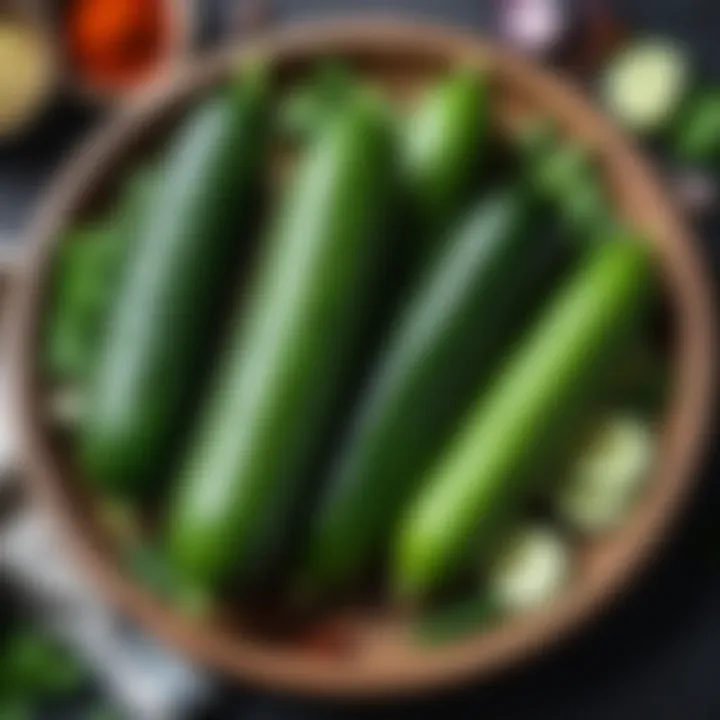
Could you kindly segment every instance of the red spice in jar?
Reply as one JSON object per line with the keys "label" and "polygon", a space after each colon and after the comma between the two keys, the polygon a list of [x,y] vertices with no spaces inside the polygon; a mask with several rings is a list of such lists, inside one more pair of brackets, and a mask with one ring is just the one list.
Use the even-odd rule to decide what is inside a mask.
{"label": "red spice in jar", "polygon": [[68,36],[70,57],[75,70],[85,82],[104,88],[124,89],[135,85],[149,76],[163,57],[167,44],[166,0],[72,0],[68,9]]}

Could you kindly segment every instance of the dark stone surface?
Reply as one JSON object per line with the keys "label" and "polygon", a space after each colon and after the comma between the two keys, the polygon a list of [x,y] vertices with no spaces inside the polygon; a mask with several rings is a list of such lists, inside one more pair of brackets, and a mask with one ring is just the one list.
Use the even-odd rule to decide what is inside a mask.
{"label": "dark stone surface", "polygon": [[[720,491],[716,481],[718,462],[708,462],[701,491],[674,535],[657,551],[655,564],[607,614],[587,630],[523,670],[490,685],[467,687],[416,703],[396,703],[389,707],[351,708],[268,697],[248,692],[232,691],[214,717],[260,720],[320,720],[344,717],[424,717],[557,720],[712,720],[720,717],[720,543],[717,514],[720,509]],[[26,222],[37,192],[69,142],[87,122],[84,114],[66,107],[20,148],[0,150],[0,234],[15,234]],[[707,74],[720,76],[720,4],[715,0],[634,0],[614,4],[635,27],[673,35],[689,43]],[[491,6],[489,0],[301,0],[276,0],[273,5],[276,19],[283,21],[300,17],[372,10],[411,13],[468,29],[488,27]],[[700,232],[705,250],[716,271],[720,255],[716,223],[711,220]],[[219,0],[199,0],[208,7],[218,7]]]}

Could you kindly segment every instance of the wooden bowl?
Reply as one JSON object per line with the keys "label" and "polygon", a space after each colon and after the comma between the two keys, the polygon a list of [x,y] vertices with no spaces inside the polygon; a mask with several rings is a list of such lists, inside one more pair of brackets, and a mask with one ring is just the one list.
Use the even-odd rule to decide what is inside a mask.
{"label": "wooden bowl", "polygon": [[[447,30],[385,20],[357,19],[295,26],[274,33],[241,49],[229,49],[189,67],[184,75],[135,104],[88,143],[60,175],[38,213],[31,232],[32,253],[17,294],[14,352],[18,416],[24,443],[24,459],[32,487],[59,523],[78,561],[111,601],[157,636],[199,663],[214,667],[236,678],[276,689],[316,695],[366,697],[427,690],[473,677],[486,676],[523,662],[593,617],[635,576],[643,562],[657,552],[681,506],[690,493],[710,415],[713,390],[715,319],[708,278],[683,222],[646,163],[590,104],[568,84],[485,40]],[[364,73],[400,94],[421,86],[438,73],[460,64],[488,72],[493,79],[500,107],[526,108],[555,118],[560,128],[594,147],[620,211],[653,245],[668,301],[672,338],[673,383],[657,466],[646,492],[626,524],[583,551],[577,578],[561,599],[545,610],[512,618],[497,627],[443,648],[419,648],[410,641],[407,623],[388,611],[355,614],[347,619],[354,631],[354,646],[334,652],[291,643],[270,642],[239,622],[219,619],[191,620],[153,596],[124,572],[93,509],[93,498],[70,470],[67,456],[48,430],[41,413],[44,389],[38,366],[38,340],[53,250],[63,229],[111,193],[122,168],[155,141],[191,101],[225,77],[237,61],[259,51],[273,56],[281,77],[289,80],[302,74],[313,60],[326,55],[343,57]]]}

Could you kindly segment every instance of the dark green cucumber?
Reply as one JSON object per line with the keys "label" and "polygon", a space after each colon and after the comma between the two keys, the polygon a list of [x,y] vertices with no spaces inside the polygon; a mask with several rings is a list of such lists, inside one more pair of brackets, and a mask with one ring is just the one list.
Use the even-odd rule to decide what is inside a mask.
{"label": "dark green cucumber", "polygon": [[[412,262],[423,257],[454,220],[455,216],[469,197],[477,171],[481,166],[482,152],[488,129],[488,111],[487,90],[483,81],[471,72],[460,72],[440,80],[405,118],[390,118],[397,124],[400,161],[403,167],[402,182],[406,191],[407,212],[415,219],[411,222],[413,236],[418,235],[409,253]],[[330,62],[319,66],[314,77],[291,93],[281,108],[281,125],[286,136],[307,141],[314,137],[323,123],[356,95],[368,92],[368,88],[354,83],[351,73],[345,66]]]}
{"label": "dark green cucumber", "polygon": [[410,299],[394,323],[355,412],[354,419],[330,474],[328,486],[313,522],[303,583],[314,588],[345,583],[361,570],[386,539],[408,496],[412,493],[427,462],[439,448],[471,393],[491,368],[517,326],[530,309],[561,255],[561,242],[541,243],[536,234],[539,217],[528,194],[515,187],[502,190],[481,201],[437,253],[435,261],[411,292]]}
{"label": "dark green cucumber", "polygon": [[440,81],[411,113],[402,128],[401,143],[401,160],[403,164],[403,180],[407,194],[408,211],[414,219],[412,225],[420,245],[414,252],[418,258],[432,251],[432,245],[451,225],[457,213],[469,198],[482,158],[482,150],[489,126],[487,89],[484,82],[471,72],[461,72]]}
{"label": "dark green cucumber", "polygon": [[183,465],[169,516],[169,549],[175,564],[188,579],[212,589],[235,571],[240,579],[255,561],[257,539],[271,526],[275,535],[284,531],[276,516],[291,499],[328,430],[334,404],[350,373],[361,334],[358,330],[370,311],[369,300],[384,250],[384,217],[393,165],[389,127],[376,106],[361,101],[348,103],[324,126],[302,160],[270,234],[253,283],[239,314],[229,349],[201,425]]}
{"label": "dark green cucumber", "polygon": [[641,313],[652,280],[647,247],[628,238],[615,236],[597,245],[549,305],[487,391],[483,392],[460,426],[458,432],[423,480],[422,488],[409,507],[401,523],[394,547],[393,587],[401,596],[424,596],[455,570],[476,542],[480,548],[491,548],[496,534],[504,528],[507,517],[528,494],[533,469],[552,450],[554,440],[573,420],[586,394],[611,367],[614,353],[624,346]]}
{"label": "dark green cucumber", "polygon": [[183,416],[182,409],[196,382],[217,303],[228,283],[244,234],[249,228],[265,148],[268,96],[266,77],[256,72],[198,106],[182,124],[158,173],[158,186],[153,208],[132,249],[109,320],[89,396],[89,412],[81,439],[82,462],[90,477],[111,491],[130,494],[152,490],[154,476],[160,471]]}

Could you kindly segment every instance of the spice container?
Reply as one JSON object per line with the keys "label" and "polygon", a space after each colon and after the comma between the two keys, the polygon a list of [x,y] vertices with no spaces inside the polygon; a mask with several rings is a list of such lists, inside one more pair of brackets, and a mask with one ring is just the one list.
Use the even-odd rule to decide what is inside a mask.
{"label": "spice container", "polygon": [[5,140],[16,136],[33,122],[45,107],[55,85],[54,59],[52,41],[40,16],[31,12],[27,4],[6,2],[0,4],[0,139]]}
{"label": "spice container", "polygon": [[191,22],[188,4],[183,0],[66,0],[56,18],[56,24],[65,69],[71,89],[95,103],[110,103],[124,99],[149,83],[164,77],[174,69],[191,43]]}

